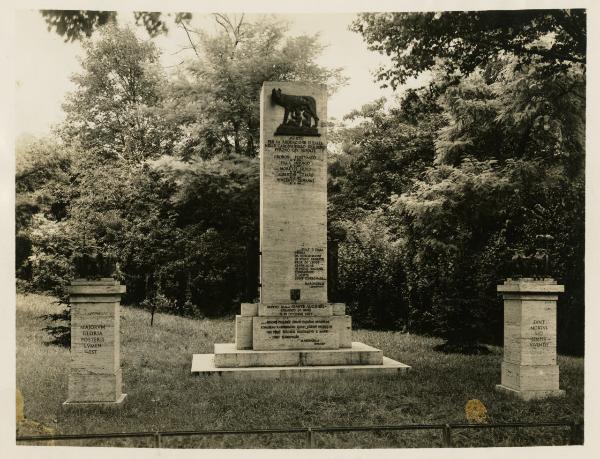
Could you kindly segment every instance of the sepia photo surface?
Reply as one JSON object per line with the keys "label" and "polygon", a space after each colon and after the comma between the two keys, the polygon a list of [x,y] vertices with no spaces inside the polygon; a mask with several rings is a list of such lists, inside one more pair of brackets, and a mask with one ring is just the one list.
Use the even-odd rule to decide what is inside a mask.
{"label": "sepia photo surface", "polygon": [[119,4],[34,2],[8,9],[11,104],[7,117],[7,191],[14,199],[6,209],[7,235],[6,289],[15,301],[10,329],[7,391],[16,395],[15,415],[5,415],[11,433],[6,449],[16,456],[51,457],[59,449],[69,454],[214,455],[278,454],[383,454],[469,454],[468,447],[487,454],[590,454],[594,443],[591,413],[593,292],[593,158],[586,154],[594,131],[593,82],[587,75],[596,57],[591,35],[596,9],[587,2],[470,2],[446,6],[439,2],[291,8],[269,3],[212,8],[192,2]]}

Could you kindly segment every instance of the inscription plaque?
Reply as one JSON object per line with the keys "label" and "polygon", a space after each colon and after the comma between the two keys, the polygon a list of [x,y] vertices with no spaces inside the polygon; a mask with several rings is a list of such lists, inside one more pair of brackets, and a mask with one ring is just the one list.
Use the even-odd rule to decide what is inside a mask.
{"label": "inscription plaque", "polygon": [[339,334],[334,332],[334,324],[331,317],[291,317],[287,318],[265,317],[254,317],[253,322],[253,349],[258,350],[287,349],[339,349]]}
{"label": "inscription plaque", "polygon": [[258,304],[258,315],[261,316],[331,316],[333,313],[333,309],[332,304],[324,303],[313,304],[301,303],[295,303],[291,304]]}

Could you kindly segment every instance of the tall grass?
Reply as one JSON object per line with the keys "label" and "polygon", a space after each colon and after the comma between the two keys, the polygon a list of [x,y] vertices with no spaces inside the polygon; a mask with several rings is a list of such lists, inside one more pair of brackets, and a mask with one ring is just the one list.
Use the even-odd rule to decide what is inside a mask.
{"label": "tall grass", "polygon": [[[121,320],[121,356],[126,402],[118,409],[107,410],[101,407],[76,407],[65,410],[62,406],[67,397],[69,350],[48,344],[43,315],[61,310],[51,297],[19,294],[17,298],[17,383],[25,402],[25,416],[56,429],[58,433],[85,433],[169,430],[277,428],[283,427],[465,422],[464,406],[469,399],[480,399],[486,407],[490,421],[498,422],[537,422],[555,420],[570,420],[583,415],[583,359],[560,356],[561,386],[567,390],[567,397],[527,402],[508,397],[493,390],[500,379],[501,348],[493,348],[490,355],[448,355],[432,351],[440,340],[395,332],[353,330],[353,339],[382,349],[385,355],[412,366],[412,371],[400,377],[368,378],[341,377],[305,380],[245,381],[224,381],[192,376],[190,370],[193,353],[212,353],[214,342],[232,342],[234,333],[232,320],[194,320],[158,313],[151,328],[149,312],[123,306]],[[422,447],[441,446],[440,432],[435,431],[405,432],[316,434],[316,446],[329,448],[378,447]],[[507,430],[457,431],[453,436],[456,445],[466,446],[565,444],[568,432],[554,428],[537,428],[517,431]],[[305,444],[302,434],[262,435],[193,437],[169,438],[163,442],[165,447],[257,448],[262,447],[298,448]],[[67,443],[81,445],[150,446],[150,441],[142,439],[90,440]]]}

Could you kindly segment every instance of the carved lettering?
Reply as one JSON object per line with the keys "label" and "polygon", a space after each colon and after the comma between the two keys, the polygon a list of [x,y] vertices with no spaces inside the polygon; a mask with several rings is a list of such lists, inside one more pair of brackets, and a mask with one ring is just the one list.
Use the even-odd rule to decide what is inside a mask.
{"label": "carved lettering", "polygon": [[268,139],[264,147],[273,151],[273,163],[271,172],[277,182],[293,185],[314,184],[316,179],[315,168],[315,162],[323,160],[326,147],[322,141],[307,140],[301,137],[290,137],[292,138],[274,139]]}
{"label": "carved lettering", "polygon": [[326,345],[326,341],[324,341],[317,335],[331,333],[333,327],[330,318],[321,318],[315,317],[313,318],[293,318],[271,319],[264,321],[260,326],[260,330],[263,331],[268,339],[293,340],[297,340],[302,343],[310,343],[316,346]]}

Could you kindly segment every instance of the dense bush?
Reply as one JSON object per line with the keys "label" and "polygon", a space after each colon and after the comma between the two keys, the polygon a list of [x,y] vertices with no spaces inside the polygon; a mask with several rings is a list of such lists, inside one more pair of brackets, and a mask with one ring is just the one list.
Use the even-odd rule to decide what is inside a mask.
{"label": "dense bush", "polygon": [[399,329],[406,325],[407,311],[405,300],[405,283],[403,267],[400,262],[400,242],[394,240],[389,233],[389,229],[383,221],[381,216],[376,214],[367,214],[363,219],[356,221],[341,222],[346,232],[346,239],[339,245],[338,256],[338,288],[341,293],[339,298],[347,304],[347,313],[351,315],[355,326],[379,329]]}

